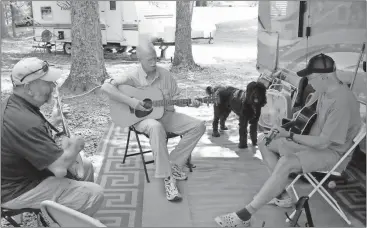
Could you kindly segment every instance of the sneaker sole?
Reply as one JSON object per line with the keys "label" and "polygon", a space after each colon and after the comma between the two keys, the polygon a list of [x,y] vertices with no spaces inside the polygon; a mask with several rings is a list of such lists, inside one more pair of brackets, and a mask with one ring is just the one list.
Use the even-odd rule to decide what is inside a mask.
{"label": "sneaker sole", "polygon": [[266,204],[268,205],[272,205],[277,206],[283,208],[289,208],[293,207],[293,204],[292,203],[288,204],[281,204],[283,205],[274,202],[270,202]]}
{"label": "sneaker sole", "polygon": [[187,180],[188,178],[189,177],[183,178],[177,178],[174,176],[172,177],[176,180]]}
{"label": "sneaker sole", "polygon": [[182,200],[182,197],[176,196],[172,199],[166,199],[169,201],[178,201]]}

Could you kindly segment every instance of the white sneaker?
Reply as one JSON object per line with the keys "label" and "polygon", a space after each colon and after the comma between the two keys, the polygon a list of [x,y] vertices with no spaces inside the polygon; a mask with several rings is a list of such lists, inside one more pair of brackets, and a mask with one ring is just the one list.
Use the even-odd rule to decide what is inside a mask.
{"label": "white sneaker", "polygon": [[174,179],[179,180],[187,180],[188,178],[186,173],[176,164],[172,164],[172,168],[171,166],[172,171],[172,175]]}
{"label": "white sneaker", "polygon": [[166,196],[167,200],[172,201],[177,201],[182,199],[182,197],[178,190],[177,186],[176,185],[175,180],[174,180],[169,177],[164,179],[165,188],[166,192]]}
{"label": "white sneaker", "polygon": [[292,198],[290,196],[286,196],[286,197],[282,199],[274,198],[266,204],[273,205],[275,205],[279,207],[286,208],[292,207],[293,205]]}
{"label": "white sneaker", "polygon": [[250,227],[251,225],[251,219],[250,219],[246,221],[241,220],[235,212],[233,212],[231,213],[219,216],[214,219],[220,227]]}

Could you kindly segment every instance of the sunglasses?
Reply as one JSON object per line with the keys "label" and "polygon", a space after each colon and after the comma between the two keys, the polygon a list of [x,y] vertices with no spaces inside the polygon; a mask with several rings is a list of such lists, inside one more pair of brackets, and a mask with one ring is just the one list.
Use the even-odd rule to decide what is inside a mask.
{"label": "sunglasses", "polygon": [[43,64],[42,68],[36,70],[32,72],[25,75],[20,81],[21,82],[28,76],[33,74],[41,70],[45,73],[48,72],[49,68],[49,65],[47,61],[44,61]]}

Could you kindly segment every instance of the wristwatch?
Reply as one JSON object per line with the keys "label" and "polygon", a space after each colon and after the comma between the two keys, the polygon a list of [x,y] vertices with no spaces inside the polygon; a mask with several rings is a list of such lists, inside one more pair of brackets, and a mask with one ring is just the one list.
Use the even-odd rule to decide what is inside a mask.
{"label": "wristwatch", "polygon": [[290,141],[294,141],[293,137],[294,135],[294,133],[292,132],[290,132],[290,135],[286,138]]}

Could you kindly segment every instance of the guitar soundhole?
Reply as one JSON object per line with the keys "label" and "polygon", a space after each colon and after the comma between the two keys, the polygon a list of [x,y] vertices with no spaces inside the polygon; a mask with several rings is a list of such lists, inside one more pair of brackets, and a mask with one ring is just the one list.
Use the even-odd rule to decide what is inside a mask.
{"label": "guitar soundhole", "polygon": [[153,105],[152,104],[152,100],[148,99],[145,99],[143,100],[144,104],[144,108],[149,109],[151,110],[147,111],[135,110],[135,116],[138,118],[142,118],[149,115],[151,112],[152,114],[153,108],[152,110]]}

